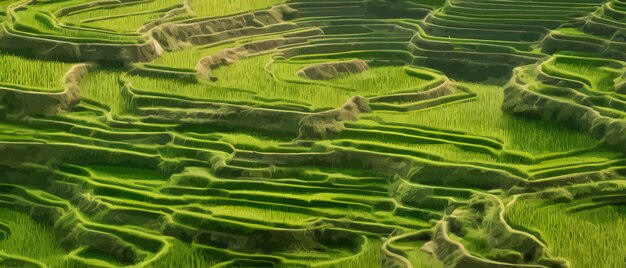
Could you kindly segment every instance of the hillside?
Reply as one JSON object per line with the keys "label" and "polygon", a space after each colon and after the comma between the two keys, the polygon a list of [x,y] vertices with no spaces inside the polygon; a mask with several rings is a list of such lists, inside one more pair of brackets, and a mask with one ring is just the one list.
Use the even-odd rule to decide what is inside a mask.
{"label": "hillside", "polygon": [[620,268],[626,266],[626,2],[621,0],[186,0],[0,0],[0,266],[7,267],[458,267]]}

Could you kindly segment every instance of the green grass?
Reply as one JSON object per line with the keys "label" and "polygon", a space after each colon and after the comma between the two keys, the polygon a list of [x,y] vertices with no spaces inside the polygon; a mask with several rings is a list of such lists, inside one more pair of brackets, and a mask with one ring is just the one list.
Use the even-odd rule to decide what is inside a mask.
{"label": "green grass", "polygon": [[[361,73],[351,74],[345,74],[339,77],[322,81],[308,80],[311,83],[317,83],[323,85],[334,85],[351,89],[356,94],[368,97],[399,92],[418,92],[429,80],[414,76],[409,74],[406,67],[398,66],[385,66],[381,67],[373,67]],[[272,71],[282,79],[294,79],[301,80],[301,78],[295,74],[300,70],[314,64],[320,64],[315,62],[305,63],[284,61],[280,61],[273,65]]]}
{"label": "green grass", "polygon": [[[340,106],[353,95],[374,95],[406,90],[424,85],[427,81],[419,78],[407,75],[402,67],[378,67],[364,73],[351,75],[342,78],[329,81],[331,83],[336,83],[353,89],[338,88],[328,84],[321,84],[317,83],[307,84],[289,81],[277,81],[265,70],[265,66],[271,62],[270,56],[259,56],[251,58],[242,59],[230,65],[224,66],[214,70],[213,75],[219,79],[215,82],[209,82],[189,83],[176,80],[150,77],[132,76],[128,78],[137,89],[196,98],[226,101],[231,100],[249,101],[254,100],[256,96],[267,99],[293,101],[297,103],[306,103],[314,109],[328,109]],[[276,72],[283,72],[282,68]]]}
{"label": "green grass", "polygon": [[445,4],[445,0],[409,0],[406,2],[409,2],[422,5],[427,5],[432,7],[435,8],[443,6]]}
{"label": "green grass", "polygon": [[[90,21],[97,19],[103,19],[109,17],[123,16],[123,18],[101,20],[85,24],[90,26],[120,31],[130,31],[138,29],[141,25],[145,24],[148,20],[153,19],[154,13],[162,13],[167,9],[171,8],[177,5],[182,5],[182,0],[155,0],[146,2],[140,2],[136,4],[108,5],[93,9],[88,9],[84,11],[75,12],[67,16],[61,18],[62,22],[80,25],[86,20]],[[140,15],[137,13],[151,13],[147,15]]]}
{"label": "green grass", "polygon": [[466,132],[470,134],[501,139],[505,143],[505,148],[527,152],[537,155],[555,152],[564,152],[576,149],[591,147],[598,143],[593,138],[553,123],[516,117],[505,113],[501,108],[504,95],[502,88],[495,86],[488,86],[477,84],[463,84],[479,95],[475,99],[465,102],[441,106],[430,109],[404,113],[384,112],[377,112],[372,115],[381,118],[387,122],[409,124]]}
{"label": "green grass", "polygon": [[344,259],[336,259],[334,262],[326,264],[324,263],[311,263],[313,267],[334,268],[352,268],[357,267],[370,268],[374,268],[381,267],[382,259],[383,259],[381,247],[382,247],[382,242],[378,240],[370,240],[368,239],[363,247],[362,251],[357,255]]}
{"label": "green grass", "polygon": [[580,29],[572,28],[561,28],[557,30],[554,31],[556,31],[565,34],[571,35],[588,36],[588,34],[579,30]]}
{"label": "green grass", "polygon": [[[530,192],[567,183],[593,194],[598,189],[575,184],[597,177],[582,171],[599,172],[598,179],[610,178],[612,169],[623,168],[624,152],[598,145],[599,140],[545,120],[521,118],[502,111],[503,86],[454,81],[454,73],[472,70],[445,67],[447,57],[473,62],[464,52],[479,56],[489,52],[528,56],[529,62],[542,55],[511,50],[542,51],[542,43],[484,40],[481,36],[458,39],[451,27],[435,27],[438,23],[468,22],[468,27],[496,27],[511,29],[527,22],[554,24],[555,19],[569,20],[569,16],[554,16],[535,22],[544,11],[531,18],[503,18],[516,12],[499,4],[464,1],[430,13],[444,20],[421,21],[418,15],[407,18],[382,18],[356,6],[364,2],[348,1],[335,7],[337,0],[286,1],[300,10],[293,29],[256,35],[238,31],[228,39],[197,46],[192,32],[220,34],[221,28],[237,28],[254,19],[263,24],[277,13],[262,11],[257,17],[225,18],[209,31],[197,28],[173,33],[184,49],[168,51],[146,64],[106,62],[79,81],[81,103],[55,115],[4,114],[15,96],[0,94],[0,156],[0,179],[0,205],[16,203],[39,215],[29,204],[65,206],[77,219],[62,218],[55,226],[90,229],[98,238],[96,247],[89,247],[88,236],[78,230],[63,238],[65,247],[60,247],[52,226],[39,225],[26,215],[0,208],[0,237],[10,225],[13,234],[0,241],[0,255],[29,258],[53,267],[79,267],[103,264],[155,267],[223,267],[234,261],[266,260],[279,266],[374,268],[384,266],[383,241],[404,234],[417,234],[389,245],[406,257],[415,268],[444,267],[436,257],[420,250],[443,215],[452,214],[467,233],[452,231],[474,256],[488,258],[521,256],[516,252],[490,242],[511,238],[495,220],[497,199],[510,200],[508,194]],[[513,228],[538,234],[548,247],[548,257],[561,257],[570,261],[572,268],[620,267],[626,255],[626,209],[622,206],[605,206],[578,212],[568,210],[575,205],[597,204],[593,199],[578,199],[572,204],[553,204],[547,199],[519,199],[505,216]],[[15,22],[0,14],[5,26],[16,28],[16,33],[64,41],[116,45],[141,42],[149,36],[136,30],[184,2],[180,0],[157,0],[110,4],[55,18],[56,11],[93,0],[36,1],[17,11]],[[385,105],[377,101],[372,114],[364,114],[335,140],[299,141],[293,131],[276,134],[266,131],[269,127],[230,122],[228,130],[201,118],[255,118],[264,116],[263,109],[273,109],[272,115],[297,111],[302,114],[260,118],[259,123],[293,126],[301,122],[284,122],[307,114],[338,108],[355,95],[368,97],[425,91],[443,82],[446,73],[454,84],[469,88],[476,97],[415,111],[395,112],[380,110]],[[22,85],[26,90],[61,91],[62,77],[73,64],[19,57],[0,52],[0,83]],[[553,61],[541,61],[554,70],[588,80],[591,91],[608,101],[624,99],[613,91],[613,80],[620,75],[620,61],[556,55]],[[192,23],[264,9],[286,2],[282,0],[188,0],[193,13],[168,19],[170,25]],[[238,60],[211,70],[217,81],[192,79],[199,59],[259,40],[278,40],[297,33],[309,42],[296,43],[250,55],[243,51]],[[367,71],[324,80],[299,78],[297,71],[314,64],[356,59],[375,60]],[[499,170],[533,181],[512,186],[483,175]],[[444,0],[408,0],[403,3],[381,3],[427,9],[443,6]],[[553,9],[593,11],[593,5],[532,1]],[[231,110],[204,104],[202,100],[249,107],[232,117]],[[612,193],[622,190],[616,181],[600,181]],[[137,95],[158,95],[135,102],[125,86],[132,88]],[[324,113],[308,119],[333,119],[344,111],[337,109],[338,113]],[[180,121],[167,120],[169,110],[186,114]],[[115,253],[104,253],[101,246],[123,244]],[[441,156],[428,159],[396,157],[403,154]],[[195,103],[192,109],[170,98],[181,98]],[[475,197],[487,190],[495,203]],[[582,34],[574,28],[560,28],[561,34]],[[395,66],[402,59],[425,66]],[[265,247],[270,243],[284,243],[284,251]],[[484,14],[462,14],[481,11],[470,6],[493,8]],[[144,116],[142,109],[153,109],[159,116]],[[2,10],[15,0],[0,0]],[[510,4],[539,10],[528,3]],[[469,24],[478,17],[483,24]],[[333,231],[347,234],[332,237]],[[380,65],[391,59],[394,65]]]}
{"label": "green grass", "polygon": [[490,251],[485,242],[486,235],[480,230],[476,230],[470,229],[464,237],[460,237],[453,233],[449,234],[450,239],[454,241],[459,242],[464,245],[467,250],[473,254],[483,257],[487,255]]}
{"label": "green grass", "polygon": [[0,84],[12,84],[33,87],[33,90],[44,91],[63,91],[62,80],[67,71],[71,68],[72,64],[68,63],[30,59],[4,53],[0,53]]}
{"label": "green grass", "polygon": [[0,241],[0,251],[13,255],[21,256],[41,261],[45,263],[50,262],[57,262],[66,252],[60,248],[58,240],[57,240],[51,227],[40,224],[31,219],[28,215],[5,208],[0,208],[0,218],[7,222],[11,230],[11,235],[7,238]]}
{"label": "green grass", "polygon": [[626,257],[626,229],[622,227],[626,226],[626,206],[605,206],[580,212],[568,212],[569,204],[551,204],[545,201],[533,199],[526,200],[522,199],[517,201],[506,213],[507,220],[515,226],[522,226],[529,229],[540,231],[542,239],[546,241],[549,253],[557,257],[562,257],[569,260],[572,268],[582,268],[621,267]]}
{"label": "green grass", "polygon": [[286,139],[278,137],[264,137],[242,133],[219,133],[221,134],[214,134],[222,141],[233,145],[235,148],[243,150],[260,151],[283,152],[306,152],[310,150],[308,147],[295,146],[291,143],[291,139]]}
{"label": "green grass", "polygon": [[429,81],[410,75],[406,72],[405,67],[375,67],[362,73],[350,75],[343,77],[329,80],[329,82],[354,88],[355,90],[359,94],[366,96],[374,96],[399,92],[406,92],[404,91],[416,92]]}
{"label": "green grass", "polygon": [[182,242],[175,239],[170,239],[171,246],[170,251],[166,252],[163,256],[147,266],[156,268],[161,267],[211,267],[226,260],[219,256],[213,255],[198,248],[191,244]]}
{"label": "green grass", "polygon": [[121,92],[121,87],[118,82],[121,72],[112,70],[100,70],[89,74],[82,80],[81,80],[79,85],[81,97],[89,99],[108,106],[112,114],[118,114],[123,113],[126,109],[126,101]]}
{"label": "green grass", "polygon": [[108,5],[93,9],[88,9],[82,12],[75,12],[61,19],[62,22],[70,23],[74,25],[100,28],[120,32],[132,32],[136,31],[144,25],[163,16],[168,11],[176,7],[182,7],[182,0],[152,0],[154,1],[142,2],[135,4]]}
{"label": "green grass", "polygon": [[164,175],[160,172],[152,170],[141,169],[137,168],[130,167],[108,166],[87,166],[88,170],[94,174],[99,177],[109,177],[118,178],[124,180],[141,180],[160,181],[166,179]]}
{"label": "green grass", "polygon": [[143,14],[131,15],[123,17],[117,18],[110,18],[89,22],[84,23],[85,27],[86,26],[109,29],[121,32],[131,32],[136,31],[144,25],[152,21],[161,17],[165,13],[149,13]]}
{"label": "green grass", "polygon": [[143,90],[202,99],[226,101],[254,101],[256,96],[271,99],[305,102],[316,108],[330,108],[337,107],[351,97],[348,91],[317,85],[305,85],[281,82],[274,80],[270,74],[265,71],[264,67],[270,60],[269,56],[259,56],[240,60],[230,65],[219,68],[212,73],[218,78],[217,82],[210,82],[204,81],[197,83],[189,83],[171,79],[135,76],[130,76],[129,80],[135,88]]}
{"label": "green grass", "polygon": [[306,30],[310,28],[304,28],[283,32],[248,36],[243,36],[221,41],[214,42],[207,45],[178,50],[165,53],[151,62],[152,64],[184,69],[188,69],[195,70],[198,63],[201,58],[217,54],[224,50],[238,47],[256,41],[267,40],[277,38],[283,38],[285,34]]}
{"label": "green grass", "polygon": [[591,83],[590,87],[595,90],[600,91],[608,92],[614,90],[615,85],[613,80],[619,76],[619,74],[616,70],[608,69],[605,67],[591,66],[582,64],[578,64],[560,63],[558,62],[553,65],[554,68],[559,69],[586,79]]}
{"label": "green grass", "polygon": [[256,146],[263,147],[279,147],[286,143],[278,139],[274,139],[259,137],[242,133],[233,133],[231,134],[218,134],[220,140],[228,143],[247,146],[256,147]]}
{"label": "green grass", "polygon": [[259,56],[238,61],[233,64],[226,67],[215,70],[214,75],[218,78],[217,85],[228,88],[234,88],[245,89],[253,91],[260,97],[271,99],[281,99],[308,103],[315,108],[326,108],[337,107],[346,101],[351,95],[348,91],[317,85],[307,85],[282,82],[274,80],[270,74],[265,70],[265,66],[271,61],[270,56]]}
{"label": "green grass", "polygon": [[8,6],[15,2],[19,1],[20,0],[0,0],[0,21],[4,20],[3,15],[6,14]]}
{"label": "green grass", "polygon": [[482,153],[464,150],[455,146],[451,144],[421,144],[397,143],[395,144],[425,152],[430,153],[443,157],[445,160],[453,162],[462,162],[470,160],[473,161],[496,162],[498,160],[490,155]]}
{"label": "green grass", "polygon": [[284,2],[284,0],[226,0],[216,1],[194,0],[190,0],[189,4],[197,17],[217,17],[232,14],[267,8],[273,5],[276,5]]}
{"label": "green grass", "polygon": [[408,260],[410,261],[414,268],[444,268],[443,263],[437,260],[437,258],[431,254],[426,253],[420,250],[420,249],[416,249],[411,251],[408,253]]}
{"label": "green grass", "polygon": [[280,211],[250,207],[227,205],[211,207],[208,209],[216,216],[224,216],[268,222],[277,223],[297,224],[301,224],[308,220],[314,218],[310,215],[287,211]]}
{"label": "green grass", "polygon": [[42,34],[57,37],[66,37],[76,41],[83,41],[86,39],[97,40],[103,42],[137,43],[139,39],[134,35],[120,35],[88,30],[63,27],[59,26],[56,22],[53,14],[60,9],[71,6],[87,2],[87,0],[74,0],[72,1],[48,2],[36,5],[29,5],[24,9],[20,10],[15,13],[16,23],[13,27],[26,32],[37,34]]}
{"label": "green grass", "polygon": [[201,99],[226,101],[229,100],[237,100],[242,101],[254,99],[252,94],[248,92],[240,90],[221,87],[208,83],[194,83],[186,82],[174,79],[137,76],[129,76],[128,79],[137,90],[155,92],[181,96]]}
{"label": "green grass", "polygon": [[164,53],[162,56],[157,58],[151,63],[157,65],[186,69],[195,70],[198,63],[201,58],[207,56],[217,53],[222,50],[228,48],[234,47],[238,44],[233,42],[228,42],[228,43],[216,45],[204,48],[193,48],[185,49],[174,51],[168,53]]}

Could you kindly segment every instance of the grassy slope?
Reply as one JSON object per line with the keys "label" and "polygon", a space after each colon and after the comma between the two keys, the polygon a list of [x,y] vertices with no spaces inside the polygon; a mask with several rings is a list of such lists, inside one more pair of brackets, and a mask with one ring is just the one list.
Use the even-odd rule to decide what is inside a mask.
{"label": "grassy slope", "polygon": [[225,15],[266,8],[278,4],[285,2],[284,0],[235,0],[213,1],[208,2],[201,0],[191,0],[189,4],[197,17],[217,17]]}
{"label": "grassy slope", "polygon": [[62,80],[66,72],[71,68],[72,64],[67,63],[35,60],[2,53],[0,56],[0,66],[3,66],[0,70],[0,83],[20,85],[33,88],[33,90],[44,91],[62,91]]}
{"label": "grassy slope", "polygon": [[507,212],[507,218],[512,224],[539,231],[542,237],[547,243],[550,253],[555,256],[562,257],[570,261],[572,268],[593,267],[619,267],[624,264],[626,256],[626,231],[623,227],[626,222],[626,206],[602,206],[598,208],[576,212],[567,212],[572,204],[551,204],[542,200],[532,199],[526,200],[522,199],[516,202]]}
{"label": "grassy slope", "polygon": [[60,248],[58,240],[56,239],[53,231],[50,226],[43,225],[36,222],[29,216],[25,214],[4,208],[0,208],[0,219],[6,221],[11,229],[11,235],[6,239],[0,241],[0,251],[7,253],[26,257],[46,263],[54,263],[59,261],[59,257],[63,256],[66,252]]}
{"label": "grassy slope", "polygon": [[71,14],[62,18],[61,22],[76,25],[82,25],[107,29],[115,31],[128,32],[136,31],[150,20],[155,19],[163,15],[167,10],[177,6],[182,6],[181,0],[168,0],[166,1],[156,1],[142,2],[135,4],[125,4],[118,7],[108,5],[98,8],[91,9],[81,12]]}
{"label": "grassy slope", "polygon": [[[248,101],[255,100],[255,96],[271,99],[278,99],[305,103],[316,109],[336,107],[344,103],[347,99],[356,94],[368,96],[404,91],[408,88],[418,88],[426,82],[425,80],[405,74],[401,67],[376,67],[361,74],[356,74],[326,81],[327,84],[318,83],[302,84],[274,80],[266,70],[267,64],[271,62],[270,56],[260,56],[241,60],[230,65],[216,69],[213,74],[218,78],[217,82],[212,83],[205,81],[190,83],[169,79],[150,77],[133,76],[129,77],[134,87],[144,90],[203,99],[222,100],[235,100]],[[295,76],[295,72],[303,66],[296,65],[295,67],[283,68],[283,64],[279,64],[275,69],[276,74],[282,76]],[[332,83],[347,87],[351,89],[332,87]]]}
{"label": "grassy slope", "polygon": [[488,86],[477,84],[464,84],[479,96],[474,99],[466,102],[442,106],[427,110],[404,113],[392,113],[378,112],[373,115],[379,117],[387,122],[404,123],[465,132],[471,134],[496,138],[502,140],[507,148],[515,150],[525,151],[537,155],[554,152],[563,152],[581,148],[593,147],[597,142],[589,136],[575,132],[559,125],[516,117],[506,113],[500,108],[504,95],[501,88],[496,86]]}
{"label": "grassy slope", "polygon": [[[84,195],[99,201],[103,210],[90,220],[106,221],[105,226],[162,237],[160,225],[141,224],[141,213],[166,212],[167,219],[182,215],[198,217],[176,223],[184,225],[196,223],[204,228],[224,228],[228,232],[250,231],[254,234],[268,230],[309,228],[312,222],[322,219],[357,224],[343,229],[367,233],[379,227],[412,230],[428,229],[448,205],[463,206],[468,198],[455,196],[446,191],[467,189],[422,187],[405,203],[388,183],[395,180],[374,172],[311,166],[289,166],[287,175],[284,167],[239,158],[237,154],[220,151],[225,144],[238,150],[271,153],[314,153],[331,142],[320,142],[313,148],[289,142],[295,137],[279,136],[247,130],[202,129],[189,131],[182,127],[146,123],[129,108],[132,103],[123,92],[120,82],[129,82],[135,90],[177,96],[195,100],[211,100],[230,103],[270,104],[280,110],[285,103],[301,105],[315,111],[336,108],[355,95],[370,97],[401,92],[419,92],[430,80],[408,75],[405,67],[372,67],[368,71],[323,81],[304,80],[294,73],[313,62],[273,60],[273,52],[237,61],[212,71],[219,80],[190,82],[153,75],[148,76],[128,75],[121,69],[102,69],[88,75],[80,84],[82,103],[76,110],[27,126],[0,122],[0,142],[20,141],[58,143],[94,150],[87,157],[97,159],[96,149],[119,152],[142,151],[141,156],[153,155],[187,168],[170,177],[152,170],[168,171],[166,165],[151,166],[134,158],[115,164],[89,165],[67,165],[87,173],[65,173],[69,168],[59,171],[68,185],[78,185]],[[458,83],[476,94],[475,98],[422,110],[401,113],[378,111],[360,118],[429,128],[439,131],[456,131],[502,141],[506,150],[520,151],[536,156],[595,147],[599,141],[552,123],[511,116],[500,109],[504,96],[501,87],[472,83]],[[626,254],[626,236],[621,230],[626,220],[624,207],[603,207],[576,213],[567,212],[568,204],[549,205],[540,200],[519,200],[506,216],[513,225],[539,231],[551,255],[568,259],[574,267],[618,267]],[[333,244],[306,251],[301,250],[299,242],[284,252],[250,254],[203,245],[166,238],[171,249],[148,266],[157,267],[207,267],[237,259],[261,259],[279,256],[288,263],[321,267],[380,267],[383,259],[381,235],[370,234],[367,239],[359,239],[358,250]],[[55,267],[72,266],[63,258],[69,254],[60,248],[49,227],[36,224],[28,216],[0,208],[0,217],[10,225],[14,234],[0,242],[0,251],[35,259]],[[131,33],[181,2],[177,0],[152,1],[76,13],[59,19],[63,22]],[[60,89],[60,79],[71,64],[27,59],[0,53],[0,81],[55,91]],[[17,18],[27,30],[49,35],[102,39],[117,42],[136,42],[136,36],[55,27],[42,14],[87,1],[76,0],[33,5],[17,12]],[[398,148],[434,154],[451,163],[478,161],[492,165],[503,161],[493,155],[469,150],[453,145],[366,139],[374,145],[392,145]],[[193,71],[200,58],[255,40],[282,37],[284,33],[263,36],[244,36],[233,41],[165,53],[151,64]],[[214,1],[190,0],[189,4],[196,18],[215,17],[265,8],[284,2],[279,0]],[[604,148],[568,157],[560,157],[532,165],[514,165],[526,171],[538,171],[564,165],[601,162],[622,158],[624,154]],[[587,77],[593,90],[610,93],[616,70],[556,62],[553,67]],[[423,244],[411,242],[405,254],[414,267],[443,267],[442,263],[419,249]],[[451,236],[464,242],[473,254],[487,256],[483,235],[470,234],[462,238]],[[103,264],[121,264],[110,255],[83,251],[79,255]],[[443,5],[443,0],[409,2],[435,7]],[[166,134],[167,142],[150,140],[156,134]],[[333,60],[353,58],[327,54],[319,54]],[[130,245],[142,240],[125,233]],[[202,165],[209,163],[217,165],[223,174]],[[112,209],[134,208],[129,215]],[[564,33],[579,34],[579,30],[560,30]],[[449,34],[442,39],[456,42]],[[0,1],[2,9],[10,1]],[[437,214],[425,218],[423,212]],[[108,154],[107,161],[118,160]],[[387,23],[392,20],[379,20],[375,23]],[[97,117],[94,110],[105,114]],[[363,120],[377,126],[385,125]],[[69,126],[64,131],[55,128]],[[122,14],[124,18],[110,18]]]}

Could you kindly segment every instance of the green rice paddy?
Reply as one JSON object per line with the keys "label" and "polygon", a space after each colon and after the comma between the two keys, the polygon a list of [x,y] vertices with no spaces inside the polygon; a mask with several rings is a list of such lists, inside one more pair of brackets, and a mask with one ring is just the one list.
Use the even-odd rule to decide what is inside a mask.
{"label": "green rice paddy", "polygon": [[599,268],[624,266],[626,259],[626,86],[626,44],[623,39],[626,7],[624,0],[539,1],[431,0],[306,0],[131,0],[109,1],[75,0],[22,1],[0,0],[0,267],[400,267],[405,268],[445,267]]}

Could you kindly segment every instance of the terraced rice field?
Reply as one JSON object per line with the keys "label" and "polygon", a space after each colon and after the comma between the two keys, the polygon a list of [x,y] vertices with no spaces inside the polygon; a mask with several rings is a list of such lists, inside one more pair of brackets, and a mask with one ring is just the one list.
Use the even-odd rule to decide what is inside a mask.
{"label": "terraced rice field", "polygon": [[522,0],[130,0],[108,1],[78,0],[0,0],[0,267],[394,267],[564,267],[581,268],[626,267],[626,2],[622,0]]}

